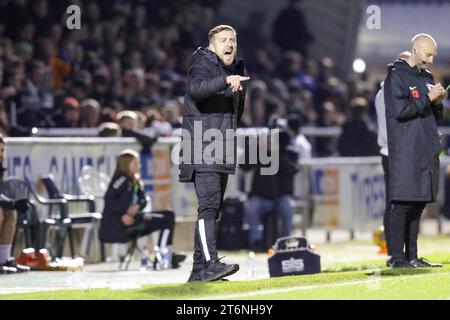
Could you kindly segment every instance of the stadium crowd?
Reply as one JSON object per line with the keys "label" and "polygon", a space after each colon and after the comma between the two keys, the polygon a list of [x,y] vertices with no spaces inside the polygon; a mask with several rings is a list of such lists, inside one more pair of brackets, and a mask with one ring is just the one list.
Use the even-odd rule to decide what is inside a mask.
{"label": "stadium crowd", "polygon": [[[116,122],[118,113],[123,110],[136,111],[142,127],[161,127],[164,135],[170,135],[171,129],[180,127],[185,81],[191,56],[196,47],[206,45],[208,29],[219,23],[217,16],[220,1],[75,1],[60,1],[49,4],[48,0],[13,0],[0,2],[0,131],[7,136],[29,136],[33,127],[97,127],[105,122]],[[292,50],[280,40],[279,34],[286,32],[286,25],[275,25],[271,40],[250,25],[264,18],[255,14],[250,17],[247,26],[239,30],[239,54],[244,57],[251,77],[245,111],[241,125],[245,127],[273,126],[277,118],[299,117],[302,126],[341,126],[355,117],[361,120],[369,136],[375,124],[373,101],[377,88],[367,83],[365,74],[346,79],[339,78],[335,71],[335,62],[329,58],[318,60],[308,57],[303,49]],[[315,156],[345,155],[346,146],[339,147],[327,138],[316,140]],[[75,2],[81,7],[82,29],[70,31],[66,26],[66,7]],[[351,106],[363,107],[364,112],[353,112]],[[378,150],[361,150],[363,156],[365,152],[377,154]]]}
{"label": "stadium crowd", "polygon": [[[146,154],[158,135],[170,136],[174,130],[181,127],[186,80],[193,52],[200,46],[206,47],[208,31],[219,23],[218,12],[221,0],[126,1],[122,0],[69,1],[27,0],[0,0],[0,134],[7,136],[30,136],[34,128],[98,128],[99,136],[133,136],[142,144],[142,151]],[[239,123],[240,127],[282,127],[287,130],[281,135],[282,169],[276,176],[257,176],[245,208],[250,230],[250,249],[255,251],[266,250],[261,229],[261,216],[275,210],[282,217],[280,235],[289,236],[292,226],[292,210],[293,176],[299,170],[297,157],[360,156],[380,155],[377,140],[374,101],[379,85],[370,84],[367,73],[356,74],[346,77],[339,76],[335,61],[328,57],[317,59],[308,55],[308,46],[314,39],[295,0],[291,0],[289,6],[283,9],[275,20],[270,38],[254,26],[266,22],[262,13],[252,13],[244,26],[238,29],[238,55],[244,58],[251,79],[248,84],[243,117]],[[342,135],[337,139],[326,137],[315,138],[314,148],[300,132],[300,128],[305,126],[326,127],[342,127]],[[73,30],[66,27],[67,7],[76,3],[81,9],[82,28]],[[0,266],[7,262],[11,253],[11,246],[9,238],[2,245]],[[450,116],[448,112],[441,125],[450,124]],[[153,129],[154,134],[148,134],[142,129]],[[13,217],[2,212],[2,217]]]}

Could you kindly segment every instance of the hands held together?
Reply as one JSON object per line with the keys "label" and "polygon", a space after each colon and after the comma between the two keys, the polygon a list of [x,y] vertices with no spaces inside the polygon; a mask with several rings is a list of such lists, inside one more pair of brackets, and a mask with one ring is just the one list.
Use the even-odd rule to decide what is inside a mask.
{"label": "hands held together", "polygon": [[137,204],[136,204],[129,207],[126,213],[121,216],[121,221],[127,226],[132,225],[134,222],[134,217],[139,209],[139,205]]}

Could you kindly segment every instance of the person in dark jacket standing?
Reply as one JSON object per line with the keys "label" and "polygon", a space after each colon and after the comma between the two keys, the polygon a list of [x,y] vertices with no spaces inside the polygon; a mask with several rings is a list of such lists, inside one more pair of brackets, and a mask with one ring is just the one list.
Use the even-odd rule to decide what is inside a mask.
{"label": "person in dark jacket standing", "polygon": [[274,21],[274,25],[272,33],[272,38],[275,44],[283,51],[293,50],[300,53],[303,57],[308,57],[308,50],[309,46],[314,40],[314,38],[308,27],[308,24],[305,16],[300,6],[301,0],[290,0],[288,6],[281,11]]}
{"label": "person in dark jacket standing", "polygon": [[[142,182],[139,177],[140,167],[139,154],[133,150],[128,149],[121,152],[117,160],[116,168],[110,183],[104,197],[105,203],[100,228],[99,237],[102,242],[113,243],[125,243],[149,234],[160,229],[158,244],[159,248],[166,248],[172,244],[175,220],[173,211],[151,212],[142,212],[148,203],[142,186]],[[172,256],[172,267],[177,268],[179,264],[186,256],[175,251]]]}
{"label": "person in dark jacket standing", "polygon": [[198,48],[193,55],[188,75],[183,113],[181,150],[180,154],[179,177],[180,182],[194,182],[199,203],[198,216],[195,232],[193,269],[187,282],[204,281],[215,281],[237,272],[240,267],[236,264],[226,264],[218,258],[215,229],[221,208],[229,174],[234,174],[236,165],[236,149],[234,133],[243,111],[245,96],[245,81],[249,79],[245,74],[245,68],[242,60],[236,60],[237,44],[236,31],[231,26],[219,25],[209,31],[209,48]]}
{"label": "person in dark jacket standing", "polygon": [[411,56],[406,60],[398,60],[389,66],[384,86],[385,97],[390,179],[389,184],[392,208],[390,216],[389,245],[392,256],[389,265],[395,268],[428,267],[439,266],[429,263],[417,255],[417,240],[421,215],[427,203],[436,201],[438,190],[439,157],[440,147],[436,121],[442,116],[442,102],[446,97],[446,90],[439,84],[435,85],[433,75],[425,69],[432,63],[437,51],[437,43],[432,37],[426,34],[418,34],[412,40]]}
{"label": "person in dark jacket standing", "polygon": [[350,104],[352,118],[344,123],[342,126],[342,133],[338,140],[338,150],[341,157],[362,157],[378,155],[379,149],[376,142],[377,137],[376,136],[375,129],[369,121],[368,116],[368,103],[366,99],[362,97],[357,97],[352,100]]}
{"label": "person in dark jacket standing", "polygon": [[[253,178],[252,187],[249,199],[244,203],[245,219],[249,226],[249,246],[251,251],[257,251],[266,250],[271,247],[274,243],[262,243],[263,239],[263,228],[262,217],[267,215],[276,214],[275,220],[268,220],[275,224],[274,227],[277,237],[286,237],[291,235],[292,222],[294,211],[292,204],[293,200],[294,182],[294,177],[300,168],[298,162],[298,155],[293,149],[288,133],[285,131],[280,131],[279,140],[279,149],[273,152],[279,152],[279,171],[274,175],[262,175],[260,168],[267,165],[258,164],[241,166],[244,169],[253,169]],[[267,150],[271,150],[270,143]]]}
{"label": "person in dark jacket standing", "polygon": [[[378,131],[377,129],[377,142],[380,149],[380,153],[382,161],[382,166],[384,174],[385,188],[385,210],[383,216],[383,225],[387,248],[387,263],[388,265],[391,258],[391,251],[389,245],[389,237],[390,215],[391,205],[389,189],[389,176],[390,178],[388,162],[388,151],[387,136],[385,104],[384,93],[384,82],[382,82],[376,95],[374,104],[376,110]],[[409,51],[405,51],[399,54],[398,58],[405,60],[409,58],[411,54]]]}

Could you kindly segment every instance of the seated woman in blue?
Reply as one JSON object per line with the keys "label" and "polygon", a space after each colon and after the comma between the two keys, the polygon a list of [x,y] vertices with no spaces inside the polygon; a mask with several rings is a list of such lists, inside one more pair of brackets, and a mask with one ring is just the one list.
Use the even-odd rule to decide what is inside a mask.
{"label": "seated woman in blue", "polygon": [[[173,234],[175,222],[175,216],[173,211],[148,212],[142,212],[147,203],[142,181],[139,176],[140,168],[140,162],[138,153],[133,150],[127,149],[120,154],[117,160],[115,171],[104,197],[105,204],[102,216],[99,236],[102,242],[113,243],[125,243],[159,230],[158,246],[162,251],[168,248],[172,243]],[[171,264],[173,268],[177,268],[180,262],[184,260],[186,256],[170,249],[172,256]]]}

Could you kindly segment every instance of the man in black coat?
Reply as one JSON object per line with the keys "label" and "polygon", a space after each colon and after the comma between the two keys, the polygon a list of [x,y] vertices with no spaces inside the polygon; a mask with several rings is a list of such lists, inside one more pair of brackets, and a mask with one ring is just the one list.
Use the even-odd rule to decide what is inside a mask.
{"label": "man in black coat", "polygon": [[222,206],[224,193],[226,188],[228,174],[234,174],[236,163],[236,150],[234,133],[239,119],[242,115],[245,97],[245,81],[249,79],[245,74],[245,68],[242,60],[236,60],[237,44],[236,32],[231,26],[221,25],[209,30],[209,48],[198,48],[193,55],[186,86],[185,102],[183,110],[182,139],[180,156],[179,177],[180,182],[194,182],[199,204],[194,244],[194,260],[192,272],[188,282],[199,281],[212,281],[221,279],[238,271],[238,264],[226,264],[219,261],[216,246],[215,226]]}
{"label": "man in black coat", "polygon": [[442,102],[446,97],[446,90],[439,84],[434,85],[434,79],[431,73],[426,70],[427,66],[432,63],[437,51],[437,44],[431,36],[424,34],[418,34],[412,40],[412,47],[411,56],[406,60],[398,60],[389,66],[388,73],[384,86],[385,96],[390,178],[389,182],[392,208],[390,219],[389,247],[391,251],[392,257],[389,263],[393,268],[430,267],[435,266],[418,257],[417,252],[417,239],[421,214],[427,203],[436,201],[438,190],[439,156],[440,148],[436,120],[442,116]]}

